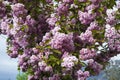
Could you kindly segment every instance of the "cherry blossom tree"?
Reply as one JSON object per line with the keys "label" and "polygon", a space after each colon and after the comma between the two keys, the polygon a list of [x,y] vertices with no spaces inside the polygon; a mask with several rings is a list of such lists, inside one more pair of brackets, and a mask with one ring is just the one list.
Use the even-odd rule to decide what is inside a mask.
{"label": "cherry blossom tree", "polygon": [[[85,80],[92,75],[97,75],[100,71],[104,69],[110,58],[116,55],[120,52],[120,1],[110,0],[0,0],[0,34],[7,35],[7,51],[8,55],[12,58],[18,58],[18,69],[26,72],[28,76],[28,80]],[[103,46],[104,42],[107,44]],[[99,49],[100,46],[103,49]]]}

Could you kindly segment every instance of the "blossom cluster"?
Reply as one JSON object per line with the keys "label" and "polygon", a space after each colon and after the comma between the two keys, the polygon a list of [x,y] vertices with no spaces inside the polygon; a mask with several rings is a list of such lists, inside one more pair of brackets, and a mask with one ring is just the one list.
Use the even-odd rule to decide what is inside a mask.
{"label": "blossom cluster", "polygon": [[75,64],[76,62],[77,64],[78,60],[75,56],[67,56],[63,58],[63,63],[61,63],[61,66],[66,68],[71,69]]}
{"label": "blossom cluster", "polygon": [[83,48],[80,50],[80,59],[85,60],[91,59],[95,57],[96,53],[93,49],[91,50]]}
{"label": "blossom cluster", "polygon": [[119,2],[120,1],[116,2],[116,6],[113,7],[113,9],[107,9],[106,13],[107,15],[106,20],[107,24],[105,26],[105,37],[106,37],[108,41],[108,45],[111,50],[115,50],[120,51],[120,32],[119,34],[120,30],[116,28],[120,27],[119,26],[119,19],[116,18],[119,13],[118,10],[120,9],[119,6]]}
{"label": "blossom cluster", "polygon": [[68,52],[75,50],[74,49],[74,44],[72,39],[72,35],[70,34],[71,35],[67,35],[63,33],[56,33],[53,38],[53,40],[52,38],[50,43],[52,48],[60,50],[63,52],[67,51]]}

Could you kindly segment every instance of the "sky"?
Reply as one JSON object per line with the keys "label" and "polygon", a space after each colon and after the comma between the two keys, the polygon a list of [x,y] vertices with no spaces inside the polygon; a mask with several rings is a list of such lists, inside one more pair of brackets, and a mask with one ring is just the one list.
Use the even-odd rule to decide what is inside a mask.
{"label": "sky", "polygon": [[6,50],[6,36],[2,35],[0,35],[0,80],[16,80],[16,75],[18,74],[17,67],[17,60],[16,59],[12,59],[7,55]]}

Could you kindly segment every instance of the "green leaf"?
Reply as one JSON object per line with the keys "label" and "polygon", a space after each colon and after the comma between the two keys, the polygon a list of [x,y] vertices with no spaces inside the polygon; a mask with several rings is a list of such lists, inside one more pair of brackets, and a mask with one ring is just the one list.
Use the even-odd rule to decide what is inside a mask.
{"label": "green leaf", "polygon": [[102,30],[92,30],[93,37],[99,41],[102,42],[100,41],[104,41],[104,32],[106,31]]}
{"label": "green leaf", "polygon": [[44,48],[48,49],[52,49],[50,45],[46,45]]}
{"label": "green leaf", "polygon": [[27,74],[26,73],[22,73],[20,71],[16,78],[16,80],[29,80],[27,78]]}
{"label": "green leaf", "polygon": [[120,15],[118,11],[118,15],[117,13],[115,17],[117,19],[120,19]]}
{"label": "green leaf", "polygon": [[52,52],[59,54],[61,54],[61,51],[60,51],[56,49],[52,49]]}
{"label": "green leaf", "polygon": [[27,30],[28,28],[28,26],[27,25],[23,25],[21,29],[23,31]]}
{"label": "green leaf", "polygon": [[56,61],[58,61],[60,60],[53,55],[50,55],[47,62],[53,67],[56,65],[56,62],[59,63]]}
{"label": "green leaf", "polygon": [[61,79],[64,80],[73,80],[71,75],[66,75]]}
{"label": "green leaf", "polygon": [[35,47],[41,50],[45,49],[44,48],[43,46],[37,46]]}
{"label": "green leaf", "polygon": [[120,30],[120,23],[118,24],[116,24],[115,27],[116,30]]}
{"label": "green leaf", "polygon": [[47,40],[46,39],[45,44],[47,44],[51,41],[49,40]]}
{"label": "green leaf", "polygon": [[9,26],[11,30],[14,26],[12,25],[14,24],[11,24]]}

